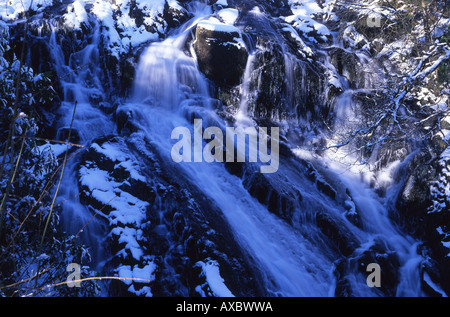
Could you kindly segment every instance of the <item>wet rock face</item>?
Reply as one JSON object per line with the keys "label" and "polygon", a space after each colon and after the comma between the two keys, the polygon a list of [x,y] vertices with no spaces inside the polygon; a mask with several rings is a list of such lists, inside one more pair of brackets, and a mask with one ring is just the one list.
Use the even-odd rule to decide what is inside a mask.
{"label": "wet rock face", "polygon": [[[397,287],[400,277],[400,271],[399,273],[400,264],[398,256],[391,248],[388,243],[380,239],[375,239],[371,245],[364,251],[340,260],[336,263],[335,272],[337,282],[336,283],[335,296],[342,297],[354,297],[354,288],[357,287],[348,277],[345,273],[358,270],[361,274],[363,284],[371,271],[369,264],[376,263],[381,268],[379,278],[379,283],[375,290],[382,296],[395,296]],[[365,285],[363,287],[370,287]]]}
{"label": "wet rock face", "polygon": [[260,40],[261,50],[255,52],[250,78],[249,89],[252,92],[248,101],[248,110],[256,119],[271,118],[275,120],[306,118],[315,119],[313,118],[327,117],[329,110],[327,106],[328,97],[325,91],[325,83],[323,75],[317,65],[308,62],[304,62],[293,57],[278,43],[272,40]]}
{"label": "wet rock face", "polygon": [[254,102],[249,104],[249,108],[256,118],[278,118],[283,117],[287,114],[288,110],[287,100],[285,98],[287,90],[285,71],[285,60],[280,46],[274,42],[266,43],[266,48],[262,51],[257,53],[253,67],[253,72],[251,78],[250,90],[257,92]]}
{"label": "wet rock face", "polygon": [[433,293],[432,288],[427,289],[428,282],[424,277],[425,273],[433,280],[439,280],[442,287],[445,292],[450,291],[450,276],[449,261],[450,250],[449,246],[450,234],[450,216],[448,212],[450,204],[447,193],[450,184],[450,172],[449,174],[450,161],[446,155],[447,151],[440,157],[433,158],[424,151],[414,157],[407,170],[408,176],[397,201],[397,207],[399,211],[398,222],[403,225],[406,230],[424,241],[423,248],[433,260],[433,265],[423,267],[422,277],[425,290],[435,296],[440,294]]}
{"label": "wet rock face", "polygon": [[364,87],[364,80],[363,73],[361,73],[362,66],[358,59],[356,55],[348,52],[341,48],[334,48],[330,50],[331,63],[335,66],[338,73],[343,76],[347,78],[348,81],[351,88]]}
{"label": "wet rock face", "polygon": [[196,28],[196,39],[194,45],[200,71],[204,73],[206,77],[214,81],[220,85],[231,86],[239,84],[247,63],[248,53],[246,48],[242,40],[239,30],[235,27],[218,24],[200,23]]}
{"label": "wet rock face", "polygon": [[212,293],[198,264],[212,260],[217,262],[229,288],[235,296],[264,296],[264,291],[258,284],[253,271],[249,268],[245,253],[235,241],[220,211],[201,193],[173,167],[169,168],[166,162],[158,158],[158,154],[148,145],[143,146],[143,140],[134,134],[125,138],[118,136],[107,136],[96,139],[83,155],[79,167],[79,177],[80,199],[93,213],[101,211],[96,217],[100,217],[105,221],[108,234],[104,244],[111,255],[105,267],[109,274],[120,276],[151,269],[153,281],[149,284],[113,282],[109,290],[111,295],[125,296],[132,295],[176,296],[199,296],[201,292],[208,294]]}
{"label": "wet rock face", "polygon": [[279,15],[286,16],[291,14],[290,6],[287,0],[229,0],[229,3],[234,6],[238,7],[241,11],[245,12],[251,10],[257,6],[261,8],[264,12],[268,12],[271,16],[281,16]]}

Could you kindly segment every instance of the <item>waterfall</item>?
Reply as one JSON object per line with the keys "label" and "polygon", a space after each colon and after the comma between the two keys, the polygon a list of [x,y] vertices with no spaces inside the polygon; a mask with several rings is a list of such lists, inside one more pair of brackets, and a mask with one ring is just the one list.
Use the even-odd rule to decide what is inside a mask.
{"label": "waterfall", "polygon": [[[204,3],[194,10],[194,17],[176,29],[163,41],[150,43],[140,56],[131,97],[118,106],[118,110],[126,109],[134,114],[131,119],[148,144],[152,146],[175,176],[186,179],[186,190],[193,187],[222,212],[216,217],[226,220],[234,239],[248,257],[249,262],[262,278],[262,283],[268,296],[334,296],[339,282],[336,277],[341,274],[348,280],[354,296],[380,296],[380,291],[367,285],[364,273],[353,264],[372,248],[376,241],[382,241],[388,252],[395,252],[399,261],[399,282],[395,289],[398,296],[422,296],[420,277],[420,265],[423,259],[417,252],[419,242],[401,232],[390,220],[388,201],[376,194],[357,174],[349,172],[329,156],[318,157],[309,156],[299,150],[294,150],[295,158],[283,157],[276,175],[268,175],[262,179],[283,194],[287,187],[301,194],[293,199],[293,210],[282,210],[283,203],[269,207],[270,192],[265,202],[250,193],[244,178],[231,174],[224,163],[215,162],[175,163],[171,157],[172,141],[171,134],[176,127],[185,127],[192,132],[196,129],[191,119],[203,119],[204,124],[218,126],[223,132],[230,123],[211,106],[210,84],[198,68],[195,54],[189,44],[190,36],[197,23],[212,13]],[[100,80],[99,55],[100,36],[99,25],[95,24],[87,45],[81,51],[72,53],[67,64],[54,30],[50,39],[50,49],[64,94],[64,99],[59,110],[60,119],[58,128],[67,128],[71,125],[79,134],[79,144],[88,146],[97,137],[118,133],[112,118],[100,110],[95,100],[106,96]],[[58,198],[62,206],[61,216],[65,230],[75,235],[83,228],[82,239],[93,251],[95,269],[101,271],[110,254],[102,247],[107,238],[106,224],[81,202],[79,196],[77,168],[78,156],[68,161]],[[240,88],[240,101],[234,124],[252,126],[250,104],[254,96],[256,49],[250,52]],[[283,51],[286,109],[289,114],[298,114],[295,84],[304,80],[296,77],[295,67],[302,67],[296,57]],[[338,123],[345,124],[356,106],[352,100],[353,90],[344,84],[345,91],[338,99],[335,109]],[[359,245],[344,256],[339,248],[342,241],[333,241],[335,231],[349,231],[350,240]],[[327,193],[320,186],[332,180],[339,185],[338,199]],[[360,224],[356,225],[346,217],[346,205],[353,204],[360,218]],[[324,175],[324,179],[311,179],[311,173],[304,167],[308,162]],[[163,222],[164,210],[158,210],[160,234],[167,235],[168,229]],[[320,227],[317,220],[322,214],[328,222]],[[153,208],[164,208],[159,196]],[[337,273],[342,262],[348,269]],[[339,200],[347,189],[348,200]],[[71,115],[77,105],[73,124]]]}
{"label": "waterfall", "polygon": [[[336,282],[333,271],[338,256],[312,221],[293,226],[271,213],[265,205],[259,202],[245,189],[241,180],[228,172],[223,164],[197,163],[179,163],[175,168],[180,168],[191,184],[197,188],[218,206],[230,226],[237,242],[251,257],[263,277],[268,294],[275,296],[334,296]],[[213,110],[205,106],[204,101],[210,98],[205,80],[197,68],[194,57],[188,55],[185,49],[186,34],[181,27],[181,31],[161,42],[151,44],[142,56],[136,72],[135,95],[128,107],[137,113],[137,122],[149,141],[156,146],[163,159],[170,162],[170,150],[173,144],[169,136],[175,127],[183,126],[193,130],[191,116],[186,116],[186,107],[206,122],[219,124],[223,130],[226,124]],[[342,216],[343,210],[325,198],[314,188],[308,186],[304,176],[282,165],[274,179],[291,179],[291,185],[304,192],[303,209],[299,213],[316,213],[312,209],[323,210],[331,216],[341,220],[352,230],[362,246],[352,256],[357,257],[369,248],[377,237],[389,242],[398,254],[401,262],[401,281],[397,291],[399,295],[421,295],[418,269],[421,258],[415,251],[416,242],[402,236],[389,220],[386,207],[374,196],[373,191],[354,179],[350,181],[336,171],[334,177],[341,180],[349,190],[361,212],[362,228],[357,228]],[[254,55],[250,56],[243,79],[240,113],[236,116],[237,124],[248,115],[247,102],[251,96],[250,81],[253,68],[252,62]],[[356,296],[377,296],[377,290],[369,288],[354,267],[354,271],[346,272]],[[339,111],[343,120],[352,106],[350,93],[341,99],[342,107]],[[287,72],[289,84],[294,80],[292,72]],[[191,20],[188,25],[194,25]]]}
{"label": "waterfall", "polygon": [[254,61],[256,56],[256,52],[252,52],[249,56],[244,73],[241,86],[241,98],[239,108],[237,115],[237,120],[248,120],[251,115],[248,108],[253,96],[254,96],[254,91],[251,86],[252,77],[254,70]]}
{"label": "waterfall", "polygon": [[[50,50],[61,85],[64,94],[64,98],[58,111],[60,117],[59,124],[59,129],[72,127],[72,136],[77,133],[79,138],[77,143],[86,147],[94,138],[112,133],[115,129],[112,121],[91,101],[89,97],[104,97],[104,93],[100,79],[99,56],[98,50],[100,38],[99,25],[95,25],[90,41],[83,49],[70,55],[68,64],[66,64],[62,47],[58,44],[56,29],[52,31],[49,43]],[[84,150],[86,149],[68,146],[70,151],[58,195],[58,203],[62,204],[61,220],[64,231],[72,235],[79,235],[81,239],[91,250],[92,263],[88,264],[101,272],[101,264],[105,259],[104,243],[105,239],[105,225],[100,217],[93,217],[93,212],[80,202],[78,184],[78,176],[77,169],[80,156],[83,152],[76,154],[78,149]],[[67,145],[57,145],[57,153],[67,150]]]}
{"label": "waterfall", "polygon": [[[264,284],[269,294],[276,296],[328,296],[334,294],[335,280],[333,275],[334,263],[337,256],[332,249],[327,249],[327,243],[314,223],[306,223],[301,226],[292,226],[269,211],[267,207],[252,197],[244,187],[241,180],[230,174],[223,165],[199,162],[197,163],[182,163],[176,166],[182,169],[188,180],[218,206],[231,227],[236,240],[251,257],[264,277]],[[139,125],[152,144],[156,145],[161,156],[170,163],[170,150],[173,144],[169,137],[173,128],[180,126],[185,126],[192,130],[192,122],[184,116],[183,105],[187,103],[195,108],[196,115],[211,119],[206,122],[224,123],[213,110],[204,107],[195,101],[203,94],[202,98],[209,98],[205,91],[197,89],[190,94],[181,88],[186,77],[192,80],[193,88],[202,87],[202,77],[191,58],[187,56],[183,50],[185,34],[179,33],[160,43],[153,43],[145,52],[137,69],[136,94],[135,102],[127,106],[139,114]],[[325,210],[336,217],[341,217],[341,210],[325,199],[313,188],[307,187],[304,177],[297,172],[282,166],[274,178],[292,179],[291,185],[309,193],[304,195],[304,208],[314,208]],[[374,217],[386,231],[379,234],[387,234],[389,239],[393,234],[394,230],[387,226],[389,222],[385,214],[378,215],[379,209],[384,210],[384,206],[375,205],[376,200],[366,196],[370,193],[355,188],[355,199],[358,204],[365,204],[374,209],[364,209],[369,220]],[[252,65],[250,57],[243,84],[244,92],[240,110],[244,113],[249,92],[248,86]],[[355,285],[354,291],[356,295],[374,294],[372,290],[365,285]],[[149,96],[157,100],[149,105],[143,105],[136,102]],[[371,241],[372,235],[362,232],[359,237],[363,241]],[[178,76],[179,65],[187,65],[185,76]],[[399,248],[412,247],[404,241],[399,244]],[[148,86],[158,86],[154,91],[144,89]],[[314,213],[314,210],[303,210],[299,213]],[[189,99],[194,99],[194,103],[188,103]],[[169,43],[179,43],[176,45],[166,45]],[[166,59],[165,56],[176,57]],[[164,57],[159,53],[164,51]]]}

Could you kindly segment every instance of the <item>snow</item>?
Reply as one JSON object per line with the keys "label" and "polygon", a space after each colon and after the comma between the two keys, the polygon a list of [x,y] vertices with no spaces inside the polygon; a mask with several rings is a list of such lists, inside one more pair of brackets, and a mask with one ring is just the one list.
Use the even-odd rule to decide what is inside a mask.
{"label": "snow", "polygon": [[185,9],[175,0],[168,0],[167,2],[168,6],[179,11],[184,11]]}
{"label": "snow", "polygon": [[298,44],[300,48],[298,52],[305,57],[307,56],[311,58],[314,54],[311,48],[304,43],[304,42],[297,32],[291,25],[287,24],[286,25],[282,30],[286,32],[289,32],[291,36]]}
{"label": "snow", "polygon": [[228,9],[223,9],[221,10],[217,13],[224,22],[225,24],[229,25],[233,25],[236,21],[237,20],[239,15],[239,11],[237,9],[227,8]]}
{"label": "snow", "polygon": [[356,48],[359,43],[368,43],[368,40],[361,34],[357,32],[353,25],[349,25],[344,31],[342,37],[344,42],[349,46],[353,48]]}
{"label": "snow", "polygon": [[145,16],[143,25],[137,26],[135,19],[130,16],[130,3],[126,0],[117,1],[113,4],[102,0],[96,0],[91,11],[98,19],[104,27],[103,33],[109,42],[109,48],[112,54],[118,57],[124,54],[131,48],[136,47],[146,42],[158,40],[160,35],[155,32],[148,32],[146,26],[152,27],[156,26],[158,31],[163,32],[161,22],[157,18],[164,11],[164,0],[159,0],[155,1],[145,0],[136,1],[137,6]]}
{"label": "snow", "polygon": [[[450,146],[440,155],[439,164],[441,168],[440,172],[435,179],[430,185],[430,194],[432,198],[432,206],[429,208],[428,213],[436,213],[448,211],[448,206],[450,203],[449,196],[450,198],[450,172],[449,168],[450,154]],[[445,246],[450,248],[450,242],[443,243]],[[448,237],[445,235],[444,239]]]}
{"label": "snow", "polygon": [[53,5],[53,0],[8,0],[0,4],[0,15],[1,19],[8,21],[9,20],[14,20],[20,17],[20,15],[27,11],[31,9],[37,12],[42,12],[46,8]]}
{"label": "snow", "polygon": [[131,178],[142,181],[145,181],[145,177],[138,172],[137,169],[136,163],[133,163],[129,155],[123,152],[117,147],[108,142],[104,142],[101,146],[96,143],[92,144],[92,148],[108,157],[113,161],[118,163],[114,168],[122,167],[131,174]]}
{"label": "snow", "polygon": [[221,32],[228,33],[240,33],[240,30],[236,27],[235,26],[223,23],[216,18],[212,17],[210,18],[199,22],[197,26],[204,29],[211,31]]}
{"label": "snow", "polygon": [[314,20],[314,17],[319,14],[323,13],[323,10],[319,6],[316,1],[312,0],[303,1],[295,0],[290,0],[289,2],[293,15],[284,17],[285,22],[292,25],[297,31],[309,36],[309,41],[316,42],[314,38],[310,37],[307,33],[315,32],[319,35],[322,40],[326,41],[327,37],[331,35],[331,33],[325,25]]}
{"label": "snow", "polygon": [[88,20],[88,15],[85,9],[85,4],[83,0],[77,0],[72,3],[73,4],[68,5],[67,10],[68,12],[63,16],[67,25],[72,28],[76,29],[80,29],[82,23],[86,23]]}
{"label": "snow", "polygon": [[314,15],[322,12],[322,10],[318,4],[315,0],[289,0],[289,3],[291,7],[291,9],[295,16],[299,16],[310,17]]}
{"label": "snow", "polygon": [[[113,192],[115,187],[119,184],[117,184],[110,182],[110,177],[107,171],[102,170],[98,168],[87,168],[83,166],[80,169],[80,182],[84,185],[88,187],[89,191]],[[104,202],[103,198],[101,201]],[[110,200],[108,199],[106,202]]]}
{"label": "snow", "polygon": [[220,275],[219,266],[217,262],[209,259],[206,263],[201,261],[197,262],[197,265],[201,266],[202,270],[202,275],[206,277],[206,280],[211,290],[215,296],[220,297],[234,297],[234,296],[224,283],[223,279]]}
{"label": "snow", "polygon": [[109,205],[116,210],[114,210],[109,213],[110,223],[114,225],[115,224],[121,223],[125,225],[130,224],[139,225],[145,218],[145,213],[148,203],[140,200],[128,193],[119,189],[119,187],[122,183],[114,182],[109,174],[105,171],[98,168],[87,168],[83,165],[80,169],[80,183],[88,187],[89,191],[94,198],[101,203]]}
{"label": "snow", "polygon": [[109,40],[109,47],[111,50],[112,55],[118,56],[123,50],[120,44],[121,39],[118,32],[115,28],[115,23],[113,17],[113,11],[111,3],[104,1],[100,0],[96,0],[92,7],[91,11],[97,18],[104,27],[103,29],[103,33],[107,40]]}
{"label": "snow", "polygon": [[434,32],[433,35],[434,37],[439,38],[443,36],[446,33],[450,26],[450,18],[441,18],[438,22],[433,32]]}
{"label": "snow", "polygon": [[46,144],[39,146],[38,147],[38,151],[41,153],[43,153],[48,150],[52,151],[55,156],[57,157],[66,152],[67,148],[67,145],[65,144],[56,144],[46,143]]}
{"label": "snow", "polygon": [[125,250],[129,250],[132,256],[135,260],[139,261],[143,255],[143,251],[136,239],[142,235],[142,230],[138,229],[132,228],[126,226],[124,227],[116,227],[111,230],[111,234],[119,237],[117,242],[120,244],[124,243],[125,247],[122,253],[123,258],[126,258],[126,254],[124,254]]}
{"label": "snow", "polygon": [[115,162],[119,162],[124,161],[127,157],[125,153],[120,150],[117,146],[115,146],[108,142],[104,142],[101,146],[96,143],[92,143],[91,148],[100,153],[103,154]]}
{"label": "snow", "polygon": [[115,225],[119,223],[139,226],[145,219],[147,206],[150,205],[146,202],[142,201],[128,193],[124,191],[119,191],[119,196],[115,196],[117,197],[109,203],[115,210],[111,211],[109,215],[111,219],[111,224]]}
{"label": "snow", "polygon": [[[150,16],[155,16],[160,13],[163,12],[166,0],[136,0],[136,3],[137,7],[143,10],[143,12]],[[173,2],[172,0],[172,4],[173,6]]]}
{"label": "snow", "polygon": [[[116,271],[119,277],[123,278],[123,282],[128,285],[132,285],[132,283],[148,283],[153,282],[155,278],[154,274],[156,269],[156,265],[152,262],[151,262],[139,269],[138,265],[133,266],[133,268],[129,265],[123,265],[117,268]],[[150,288],[146,288],[147,292],[146,291],[146,296],[151,296]]]}
{"label": "snow", "polygon": [[218,5],[222,5],[220,6],[227,7],[228,5],[228,4],[227,0],[219,0],[214,4]]}

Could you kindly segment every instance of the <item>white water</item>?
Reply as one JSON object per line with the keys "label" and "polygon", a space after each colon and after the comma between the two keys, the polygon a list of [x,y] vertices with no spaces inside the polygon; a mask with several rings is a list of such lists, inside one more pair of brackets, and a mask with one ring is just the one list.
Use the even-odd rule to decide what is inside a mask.
{"label": "white water", "polygon": [[[390,245],[395,252],[399,259],[400,265],[400,282],[397,288],[396,296],[424,296],[421,286],[419,271],[419,265],[424,259],[417,252],[417,247],[419,242],[410,237],[395,227],[389,218],[388,209],[389,200],[381,198],[361,179],[360,175],[344,170],[338,163],[328,165],[337,172],[336,177],[338,177],[348,189],[357,205],[363,224],[363,231],[359,233],[362,239],[370,242],[377,238],[381,239]],[[394,185],[387,190],[397,190]],[[390,197],[389,191],[385,197]]]}
{"label": "white water", "polygon": [[[317,237],[317,231],[311,227],[301,232],[273,215],[244,189],[240,179],[228,173],[222,164],[196,163],[181,163],[180,166],[194,185],[218,205],[234,232],[236,240],[255,260],[258,268],[265,277],[265,285],[270,294],[282,296],[328,296],[334,293],[333,260],[332,251],[322,249],[323,241],[314,241],[311,237]],[[178,93],[179,86],[170,80],[160,81],[161,88],[154,94],[148,90],[147,98],[167,101],[164,107],[143,107],[139,104],[129,104],[135,111],[141,113],[140,118],[146,118],[138,123],[146,135],[159,149],[161,155],[170,162],[170,151],[173,143],[170,137],[173,128],[181,126],[192,127],[191,122],[185,119],[186,103],[173,104],[173,99],[167,100],[165,96],[161,97],[159,91],[168,91],[174,95]],[[164,57],[158,60],[160,50],[164,50],[167,56],[178,56],[177,60],[183,60],[187,57],[179,57],[184,53],[179,49],[184,45],[168,46],[167,43],[179,43],[179,39],[176,35],[160,43],[152,44],[143,56],[137,70],[137,79],[147,79],[136,81],[136,91],[142,91],[148,83],[152,83],[159,79],[154,71],[149,69],[149,65],[157,65],[167,63]],[[206,122],[220,123],[221,121],[212,111],[201,107],[201,103],[192,102],[188,107]],[[193,79],[202,80],[200,74],[190,74]],[[289,171],[280,171],[285,177],[289,178]],[[199,99],[199,95],[190,97],[195,100]],[[195,86],[204,86],[198,81]],[[200,97],[208,99],[208,95]],[[246,71],[246,78],[250,74]],[[190,70],[198,72],[195,68]]]}
{"label": "white water", "polygon": [[[98,26],[96,26],[90,44],[80,51],[71,55],[69,63],[65,64],[64,55],[62,49],[56,40],[56,33],[53,32],[50,41],[50,48],[58,77],[62,78],[61,83],[64,94],[64,99],[59,109],[60,121],[59,119],[60,128],[69,128],[70,126],[79,133],[79,145],[88,146],[91,140],[97,137],[111,133],[115,130],[113,122],[102,111],[91,104],[89,100],[89,95],[104,95],[99,77],[99,61],[98,48],[100,39]],[[92,263],[83,263],[83,265],[90,265],[95,269],[101,269],[101,263],[106,255],[102,245],[105,240],[104,225],[99,217],[93,217],[94,213],[80,202],[77,178],[77,163],[85,148],[68,146],[73,152],[69,153],[65,171],[62,179],[57,202],[62,204],[62,211],[61,216],[63,229],[69,234],[79,236],[82,242],[91,249]],[[67,145],[57,145],[57,152],[67,150]],[[79,150],[82,152],[72,156],[74,152]]]}
{"label": "white water", "polygon": [[[326,166],[324,172],[328,179],[332,179],[347,189],[357,207],[361,222],[361,229],[354,227],[353,233],[357,235],[363,245],[370,246],[375,239],[380,239],[390,246],[398,257],[400,263],[399,276],[400,281],[397,287],[396,296],[425,296],[421,288],[420,265],[424,259],[416,250],[420,243],[397,228],[390,219],[390,212],[396,212],[394,207],[400,184],[394,181],[394,175],[401,169],[403,164],[407,164],[408,159],[403,163],[395,162],[376,173],[370,170],[370,165],[358,165],[359,160],[357,151],[353,152],[351,147],[345,148],[330,149],[324,156],[318,158],[302,151],[296,151],[299,157],[316,162],[320,167]],[[368,83],[364,89],[354,90],[350,89],[347,79],[343,76],[339,76],[339,81],[344,91],[336,100],[334,111],[334,128],[335,134],[341,137],[361,127],[362,113],[358,105],[353,99],[354,94],[358,92],[370,92],[371,87]],[[384,190],[386,194],[382,197],[375,193],[375,188],[369,185],[375,178],[378,187]],[[352,287],[360,289],[363,294],[367,285],[354,281]],[[329,59],[324,61],[326,66],[330,68],[334,68]],[[333,45],[343,48],[342,44],[335,40]],[[365,58],[360,58],[361,62],[368,62]]]}
{"label": "white water", "polygon": [[250,114],[248,107],[254,93],[250,85],[252,77],[252,74],[254,70],[254,62],[256,55],[255,51],[249,55],[244,73],[242,80],[241,89],[240,94],[241,92],[241,98],[239,110],[237,114],[237,118],[243,120],[248,120]]}
{"label": "white water", "polygon": [[[229,174],[222,164],[198,163],[182,163],[176,167],[182,168],[192,182],[220,208],[231,227],[238,243],[250,254],[265,279],[265,285],[270,294],[282,296],[333,296],[335,284],[333,273],[336,252],[326,248],[319,237],[318,230],[310,224],[305,224],[303,228],[294,228],[271,213],[245,190],[239,178]],[[189,30],[208,12],[203,11],[177,33],[163,42],[151,44],[142,56],[137,70],[134,98],[126,106],[141,114],[139,124],[149,140],[159,148],[160,153],[167,161],[171,161],[170,152],[173,143],[170,137],[173,128],[181,126],[192,127],[189,117],[192,113],[203,118],[205,123],[225,124],[209,107],[208,83],[196,68],[195,58],[184,54],[184,46]],[[87,144],[95,137],[114,132],[112,121],[90,103],[87,97],[92,92],[102,93],[96,70],[98,32],[90,45],[74,56],[69,65],[65,65],[61,49],[53,39],[54,46],[52,50],[60,77],[89,62],[93,64],[68,77],[62,83],[66,98],[61,107],[62,126],[70,126],[75,100],[78,104],[73,127],[80,131],[81,144]],[[350,191],[361,212],[363,220],[363,230],[354,227],[354,234],[365,244],[369,244],[376,237],[382,237],[394,247],[401,260],[401,281],[397,293],[400,297],[421,295],[418,268],[421,258],[414,252],[417,242],[405,236],[394,227],[388,218],[386,207],[368,186],[359,180],[342,173],[337,167],[336,174]],[[78,187],[75,174],[76,159],[69,161],[60,192],[60,201],[71,199],[64,203],[62,216],[69,232],[76,234],[92,217],[92,212],[82,205],[78,198]],[[93,223],[86,227],[84,239],[97,252],[101,252],[101,247],[97,248],[104,238],[101,223]],[[375,291],[364,285],[364,279],[356,273],[352,278],[355,295],[375,295]],[[310,198],[310,206],[317,199],[316,208],[329,208],[329,212],[339,215],[340,209],[323,200],[322,196],[314,197],[314,191]],[[298,177],[294,172],[281,166],[278,173],[288,180]],[[241,106],[242,113],[247,116],[246,99],[250,93],[247,88]],[[244,86],[248,84],[252,67],[250,62],[244,78]],[[95,255],[97,264],[103,260],[104,255]],[[340,109],[345,118],[347,109]],[[302,190],[300,184],[292,184]],[[313,211],[303,209],[304,214]]]}
{"label": "white water", "polygon": [[[333,275],[333,271],[336,254],[325,247],[325,242],[321,241],[316,228],[308,224],[297,230],[271,213],[244,189],[240,179],[228,173],[223,165],[212,163],[181,163],[180,166],[191,181],[218,206],[231,226],[237,241],[252,257],[265,278],[265,285],[269,293],[280,296],[329,296],[334,294],[335,281]],[[161,155],[170,161],[170,150],[173,144],[169,136],[175,127],[184,126],[192,128],[189,112],[195,113],[197,118],[201,117],[207,123],[223,124],[213,111],[204,106],[202,100],[209,99],[206,89],[197,89],[207,86],[203,77],[194,66],[191,58],[186,56],[182,50],[185,34],[179,33],[161,43],[152,44],[143,55],[137,71],[136,90],[140,100],[148,98],[161,102],[160,107],[151,107],[143,108],[141,104],[132,104],[126,105],[141,113],[139,124],[150,141],[158,147]],[[418,266],[423,259],[416,253],[417,242],[405,236],[395,228],[389,220],[386,207],[374,193],[372,189],[366,186],[359,180],[337,170],[336,174],[350,191],[360,210],[363,224],[363,230],[353,227],[355,235],[361,242],[361,252],[377,237],[387,241],[395,249],[401,263],[400,276],[401,281],[398,287],[397,296],[422,296]],[[248,87],[252,69],[252,58],[251,56],[243,80],[243,96],[239,113],[236,119],[246,119],[248,112],[247,103],[251,93]],[[364,278],[356,273],[348,278],[352,283],[352,288],[355,295],[372,296],[377,292],[365,284]],[[188,70],[187,74],[193,88],[192,94],[186,94],[182,83],[186,76],[174,77],[173,74],[180,74],[179,69]],[[340,104],[346,107],[338,109],[342,120],[351,112],[352,104],[348,94],[346,99]],[[329,208],[332,214],[337,215],[342,211],[328,203],[321,201],[318,195],[317,208]],[[287,179],[296,178],[289,169],[280,168],[279,173]],[[158,90],[146,89],[148,84],[158,86]],[[172,63],[166,59],[167,55],[176,62]],[[161,81],[161,72],[168,72]]]}

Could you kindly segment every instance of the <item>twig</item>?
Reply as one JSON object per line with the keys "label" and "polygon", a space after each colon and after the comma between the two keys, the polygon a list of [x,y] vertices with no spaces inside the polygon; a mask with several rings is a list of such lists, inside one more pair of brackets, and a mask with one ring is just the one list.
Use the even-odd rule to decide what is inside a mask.
{"label": "twig", "polygon": [[[69,151],[69,147],[67,144],[67,148],[66,150],[64,159],[62,169],[57,187],[51,204],[49,214],[48,214],[46,223],[44,227],[44,231],[43,231],[40,245],[38,254],[39,253],[41,252],[45,236],[52,214],[55,202],[59,191],[64,173],[65,168],[67,161],[67,156]],[[74,122],[77,105],[77,102],[75,102],[74,107],[73,113],[70,126],[69,134],[68,138],[70,139],[73,123]],[[40,260],[38,263],[38,269],[39,271],[40,264]],[[37,279],[36,282],[37,284]]]}
{"label": "twig", "polygon": [[55,140],[42,138],[37,137],[23,136],[17,136],[14,138],[27,138],[36,140],[43,141],[50,143],[56,143],[63,144],[71,146],[84,148],[86,145],[81,144],[73,143],[66,141]]}

